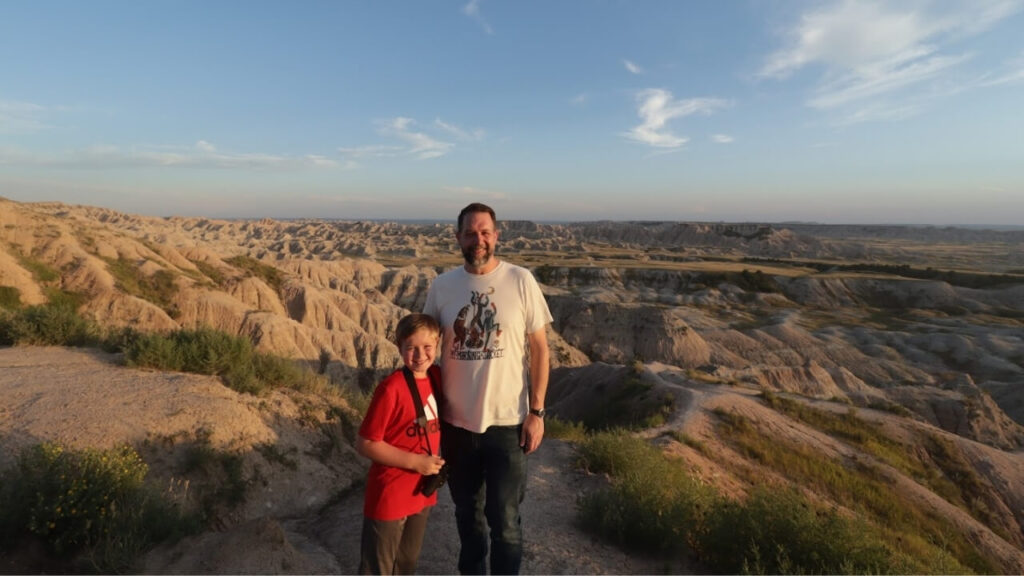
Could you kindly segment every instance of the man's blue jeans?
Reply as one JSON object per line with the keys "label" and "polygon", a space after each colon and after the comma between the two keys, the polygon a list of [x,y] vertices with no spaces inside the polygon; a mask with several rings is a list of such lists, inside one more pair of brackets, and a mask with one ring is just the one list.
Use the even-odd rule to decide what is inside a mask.
{"label": "man's blue jeans", "polygon": [[461,544],[458,566],[460,574],[487,574],[488,541],[490,541],[490,574],[519,574],[523,550],[519,506],[525,494],[526,478],[526,457],[519,445],[521,426],[491,426],[483,434],[477,434],[444,422],[442,426],[442,455],[450,467],[448,483],[455,506],[456,522]]}

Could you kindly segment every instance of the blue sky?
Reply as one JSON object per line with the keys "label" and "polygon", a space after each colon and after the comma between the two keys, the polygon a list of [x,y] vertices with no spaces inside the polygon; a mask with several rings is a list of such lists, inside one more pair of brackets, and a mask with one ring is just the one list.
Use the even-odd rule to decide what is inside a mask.
{"label": "blue sky", "polygon": [[0,196],[22,201],[53,200],[160,216],[452,219],[465,203],[483,200],[507,219],[582,220],[812,221],[834,223],[1024,224],[1024,0],[746,1],[459,0],[448,1],[17,1],[3,2],[0,20]]}

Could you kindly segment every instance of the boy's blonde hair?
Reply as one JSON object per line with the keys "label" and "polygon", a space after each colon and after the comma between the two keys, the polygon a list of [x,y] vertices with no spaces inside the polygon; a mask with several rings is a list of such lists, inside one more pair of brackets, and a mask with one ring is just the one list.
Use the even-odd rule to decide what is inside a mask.
{"label": "boy's blonde hair", "polygon": [[400,348],[404,341],[420,330],[427,330],[440,337],[440,326],[436,320],[430,315],[419,313],[411,313],[402,318],[397,325],[395,335],[395,342]]}

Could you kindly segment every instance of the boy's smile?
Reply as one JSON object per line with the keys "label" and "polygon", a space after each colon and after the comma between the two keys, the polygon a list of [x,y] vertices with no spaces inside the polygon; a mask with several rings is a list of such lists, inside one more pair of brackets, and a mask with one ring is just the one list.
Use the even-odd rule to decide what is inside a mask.
{"label": "boy's smile", "polygon": [[428,368],[434,363],[437,345],[439,341],[439,335],[427,329],[420,329],[405,339],[399,351],[405,366],[411,370],[416,378],[426,378]]}

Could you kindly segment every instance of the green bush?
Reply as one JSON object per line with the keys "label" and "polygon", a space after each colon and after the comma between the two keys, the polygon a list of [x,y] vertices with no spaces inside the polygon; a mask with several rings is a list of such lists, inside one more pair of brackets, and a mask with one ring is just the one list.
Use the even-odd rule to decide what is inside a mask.
{"label": "green bush", "polygon": [[149,469],[133,449],[126,447],[110,450],[69,450],[55,443],[43,443],[22,450],[15,468],[4,473],[0,497],[4,543],[30,536],[41,539],[51,553],[61,558],[72,558],[91,564],[91,569],[101,572],[117,572],[131,570],[135,559],[142,551],[163,540],[179,537],[198,529],[195,519],[180,512],[176,505],[150,490],[143,482]]}
{"label": "green bush", "polygon": [[[819,507],[794,490],[759,486],[745,500],[731,501],[720,496],[715,489],[693,478],[679,462],[667,457],[642,439],[621,430],[594,433],[580,444],[581,464],[591,471],[609,474],[612,483],[607,489],[586,495],[579,502],[578,520],[583,527],[623,547],[678,557],[690,553],[712,573],[796,574],[819,573],[963,573],[973,570],[989,573],[993,567],[957,547],[958,543],[949,540],[950,548],[927,541],[907,524],[908,519],[922,520],[915,512],[902,509],[898,502],[890,500],[889,522],[895,521],[896,528],[889,528],[869,514]],[[735,426],[753,428],[746,420],[738,420]],[[877,500],[877,496],[863,494],[865,500]],[[875,508],[876,502],[864,504],[866,508]],[[816,460],[811,464],[819,468],[823,462]]]}
{"label": "green bush", "polygon": [[17,288],[9,286],[0,286],[0,309],[17,309],[21,307],[21,303],[20,292]]}
{"label": "green bush", "polygon": [[132,366],[215,375],[221,378],[228,387],[242,393],[259,394],[272,387],[284,387],[309,391],[322,391],[326,385],[323,379],[286,358],[257,352],[248,337],[234,336],[208,328],[200,328],[193,330],[178,330],[166,335],[160,334],[122,333],[122,341],[126,364]]}
{"label": "green bush", "polygon": [[701,559],[713,567],[716,573],[751,574],[852,574],[919,573],[923,567],[907,563],[906,559],[888,549],[879,530],[862,521],[841,516],[836,511],[816,508],[804,497],[793,490],[759,487],[745,501],[724,503],[708,516],[707,530],[702,533],[698,546]]}
{"label": "green bush", "polygon": [[579,443],[586,440],[586,431],[585,426],[581,423],[561,420],[555,416],[547,416],[545,419],[545,436],[572,442]]}
{"label": "green bush", "polygon": [[206,327],[195,330],[178,330],[167,335],[157,334],[141,334],[128,341],[125,350],[126,365],[213,375],[220,377],[228,387],[244,393],[258,394],[265,389],[265,384],[257,379],[254,363],[256,354],[250,342],[247,338],[232,336]]}
{"label": "green bush", "polygon": [[74,310],[64,306],[38,305],[0,315],[0,345],[75,346],[84,346],[95,345],[101,341],[101,331],[97,324],[76,314]]}
{"label": "green bush", "polygon": [[718,498],[713,489],[702,484],[686,472],[679,464],[668,459],[655,448],[622,430],[595,433],[581,444],[583,464],[591,471],[608,473],[612,479],[611,487],[585,496],[579,502],[579,519],[581,524],[617,544],[633,549],[681,555],[693,546],[700,526],[704,525],[704,515],[711,509]]}

